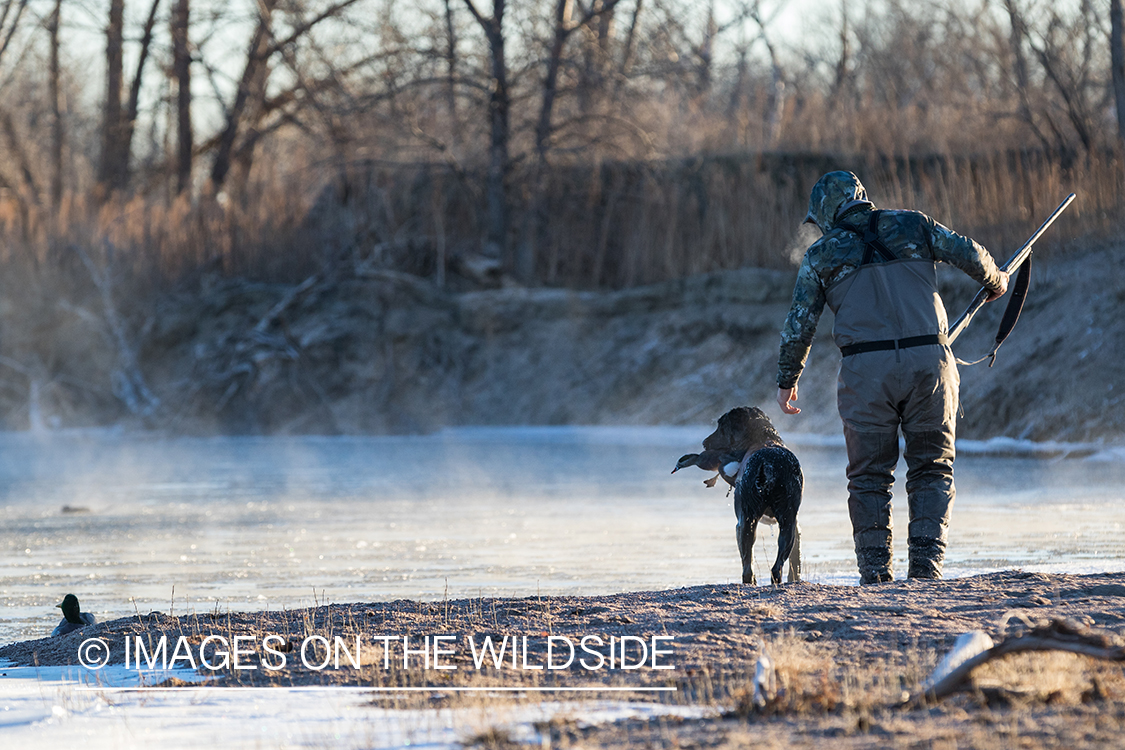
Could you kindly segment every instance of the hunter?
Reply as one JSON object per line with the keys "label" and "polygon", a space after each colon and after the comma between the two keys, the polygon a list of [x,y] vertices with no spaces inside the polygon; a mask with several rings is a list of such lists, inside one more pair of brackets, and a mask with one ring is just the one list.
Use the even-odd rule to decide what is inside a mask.
{"label": "hunter", "polygon": [[823,175],[812,190],[805,222],[817,225],[824,235],[807,249],[799,269],[790,309],[781,334],[777,400],[785,414],[796,414],[797,386],[825,303],[835,312],[834,339],[843,354],[836,393],[848,453],[849,508],[861,584],[893,581],[891,492],[899,451],[899,429],[904,439],[907,468],[909,578],[941,579],[951,507],[955,496],[953,469],[959,378],[956,361],[947,342],[948,318],[936,285],[936,262],[951,263],[990,291],[988,302],[1006,293],[1009,279],[982,245],[945,227],[920,211],[876,210],[855,174],[840,170]]}

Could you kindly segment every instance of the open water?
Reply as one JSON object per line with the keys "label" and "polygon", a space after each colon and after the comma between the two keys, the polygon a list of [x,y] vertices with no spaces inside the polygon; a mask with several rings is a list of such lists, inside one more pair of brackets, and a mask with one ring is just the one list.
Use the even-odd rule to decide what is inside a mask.
{"label": "open water", "polygon": [[[688,428],[467,428],[411,437],[167,438],[113,432],[0,434],[0,643],[47,635],[60,618],[54,605],[71,592],[100,620],[140,613],[274,609],[326,602],[605,593],[739,581],[732,501],[722,482],[709,490],[701,483],[708,475],[694,468],[669,475],[679,455],[695,451],[709,427]],[[1010,568],[1078,572],[1125,570],[1125,463],[1110,452],[1091,458],[1033,457],[1034,446],[1004,444],[1007,456],[961,450],[947,576]],[[821,582],[857,583],[846,505],[845,457],[839,439],[789,436],[806,474],[806,492],[800,516],[807,579]],[[755,549],[759,580],[765,580],[777,547],[775,529],[763,526]],[[900,487],[896,495],[896,569],[905,573],[906,502]]]}

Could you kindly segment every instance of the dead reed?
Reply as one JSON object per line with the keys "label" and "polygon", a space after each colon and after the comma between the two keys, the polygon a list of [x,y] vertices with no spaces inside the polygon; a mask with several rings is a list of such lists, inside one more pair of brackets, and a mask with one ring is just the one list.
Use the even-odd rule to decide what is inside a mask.
{"label": "dead reed", "polygon": [[[806,153],[757,153],[657,161],[625,161],[555,166],[544,181],[546,213],[530,217],[529,175],[517,172],[510,179],[511,216],[507,268],[523,243],[535,243],[536,277],[541,284],[582,288],[626,288],[716,270],[741,267],[791,268],[810,187],[825,170],[848,169],[860,175],[878,206],[916,208],[977,239],[1003,257],[1016,247],[1069,191],[1080,197],[1041,245],[1040,253],[1058,252],[1084,238],[1105,236],[1120,227],[1125,211],[1120,196],[1125,185],[1122,154],[1111,150],[1074,159],[1038,150],[1013,150],[973,155],[841,155]],[[444,280],[448,271],[480,252],[483,210],[481,175],[440,164],[398,165],[357,161],[341,168],[275,180],[235,200],[227,197],[165,200],[140,196],[94,204],[88,198],[69,196],[56,215],[11,193],[0,198],[0,265],[8,277],[72,265],[74,247],[80,247],[140,289],[164,289],[201,274],[295,283],[313,273],[346,277],[359,267],[387,269]]]}

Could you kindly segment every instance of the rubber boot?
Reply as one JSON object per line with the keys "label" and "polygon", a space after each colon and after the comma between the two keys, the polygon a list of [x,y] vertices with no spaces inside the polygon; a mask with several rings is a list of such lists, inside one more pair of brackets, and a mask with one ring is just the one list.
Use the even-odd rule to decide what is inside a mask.
{"label": "rubber boot", "polygon": [[891,487],[893,483],[893,472],[898,459],[898,432],[857,432],[845,424],[844,431],[849,460],[848,470],[849,508],[858,565],[862,583],[884,582],[893,580],[891,557],[892,523]]}
{"label": "rubber boot", "polygon": [[860,583],[864,585],[888,582],[893,581],[893,573],[891,555],[891,549],[884,547],[863,547],[856,550],[858,564],[861,578]]}
{"label": "rubber boot", "polygon": [[912,578],[941,579],[947,539],[947,533],[951,510],[955,497],[955,488],[953,478],[953,463],[955,455],[953,430],[904,432],[906,461],[908,466],[906,488],[908,496],[910,520],[908,537],[909,553],[908,577]]}
{"label": "rubber boot", "polygon": [[939,540],[931,539],[919,539],[911,537],[908,541],[909,549],[909,558],[908,577],[912,579],[942,579],[945,543]]}

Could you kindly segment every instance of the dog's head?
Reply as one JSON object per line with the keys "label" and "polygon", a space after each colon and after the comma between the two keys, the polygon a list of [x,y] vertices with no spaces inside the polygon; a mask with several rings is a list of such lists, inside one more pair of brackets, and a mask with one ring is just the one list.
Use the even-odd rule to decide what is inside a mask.
{"label": "dog's head", "polygon": [[727,412],[719,418],[717,429],[703,441],[703,447],[707,450],[733,451],[754,450],[770,444],[783,445],[781,438],[768,417],[762,410],[756,407],[738,407]]}

